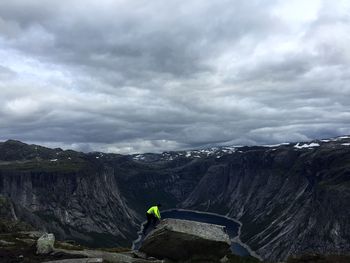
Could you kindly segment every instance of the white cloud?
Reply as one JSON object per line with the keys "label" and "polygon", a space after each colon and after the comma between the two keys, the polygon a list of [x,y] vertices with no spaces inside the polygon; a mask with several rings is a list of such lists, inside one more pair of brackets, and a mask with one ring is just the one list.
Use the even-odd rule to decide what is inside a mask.
{"label": "white cloud", "polygon": [[292,27],[297,27],[300,31],[300,26],[305,26],[305,24],[317,20],[318,13],[321,7],[321,0],[311,0],[305,1],[301,0],[285,1],[281,0],[272,10],[272,14],[279,17],[283,21],[289,24],[288,25]]}
{"label": "white cloud", "polygon": [[30,115],[34,113],[38,110],[38,103],[34,100],[30,98],[21,98],[10,101],[8,101],[5,106],[9,111],[11,115],[12,112],[15,115]]}
{"label": "white cloud", "polygon": [[192,1],[83,1],[55,1],[47,4],[36,1],[14,1],[0,2],[0,139],[16,139],[88,151],[95,150],[120,153],[171,150],[218,144],[271,144],[288,141],[296,141],[350,133],[349,120],[350,73],[349,1],[312,0],[308,1],[232,1],[222,0],[214,2]]}

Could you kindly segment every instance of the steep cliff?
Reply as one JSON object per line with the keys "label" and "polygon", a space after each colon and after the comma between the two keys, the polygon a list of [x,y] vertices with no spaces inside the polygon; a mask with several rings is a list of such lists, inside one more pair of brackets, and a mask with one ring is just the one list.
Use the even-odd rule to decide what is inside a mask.
{"label": "steep cliff", "polygon": [[314,147],[281,146],[273,149],[259,148],[237,153],[221,158],[218,164],[210,168],[194,190],[181,205],[185,207],[211,211],[225,214],[238,219],[243,223],[241,239],[246,242],[263,257],[271,260],[284,259],[289,255],[310,252],[328,253],[349,252],[350,224],[350,153],[349,146],[344,141],[333,141]]}
{"label": "steep cliff", "polygon": [[[119,190],[113,168],[104,166],[99,154],[93,154],[87,155],[70,151],[63,151],[59,149],[53,150],[36,146],[25,145],[18,142],[10,141],[1,145],[0,151],[2,159],[0,163],[0,193],[10,198],[14,203],[17,217],[30,223],[35,226],[54,232],[61,238],[73,238],[85,243],[95,246],[113,244],[128,244],[135,235],[137,216],[133,210],[129,208]],[[5,152],[8,148],[12,149],[9,153]]]}

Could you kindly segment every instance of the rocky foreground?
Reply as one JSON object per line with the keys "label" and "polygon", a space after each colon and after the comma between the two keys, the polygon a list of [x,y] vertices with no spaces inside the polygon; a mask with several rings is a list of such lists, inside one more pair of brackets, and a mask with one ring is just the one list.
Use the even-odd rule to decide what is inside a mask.
{"label": "rocky foreground", "polygon": [[[259,263],[258,259],[250,257],[241,257],[232,255],[229,249],[230,245],[230,240],[225,231],[224,227],[216,225],[183,220],[171,219],[167,219],[162,221],[158,226],[147,235],[139,251],[134,251],[127,249],[88,249],[73,242],[56,241],[53,234],[49,234],[37,231],[19,231],[24,225],[18,225],[11,229],[12,232],[0,233],[0,263],[40,263],[38,262],[50,263],[155,263]],[[285,262],[290,263],[350,263],[350,256],[333,255],[329,256],[313,255],[305,255],[301,257],[291,257]]]}
{"label": "rocky foreground", "polygon": [[165,219],[158,226],[147,235],[139,251],[134,251],[128,250],[122,251],[118,251],[111,249],[103,250],[99,249],[93,250],[84,248],[78,245],[60,241],[56,241],[54,235],[50,234],[32,231],[22,231],[14,233],[4,233],[0,235],[0,262],[49,262],[62,263],[105,262],[144,263],[171,262],[205,262],[209,263],[222,262],[258,262],[258,260],[250,257],[244,258],[237,257],[231,254],[230,247],[231,242],[225,231],[224,227],[216,225],[183,220],[171,219]]}

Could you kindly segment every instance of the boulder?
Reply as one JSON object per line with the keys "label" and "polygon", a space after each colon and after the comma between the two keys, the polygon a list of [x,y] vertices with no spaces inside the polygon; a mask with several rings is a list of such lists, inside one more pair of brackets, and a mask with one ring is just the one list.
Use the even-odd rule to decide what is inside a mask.
{"label": "boulder", "polygon": [[230,253],[230,248],[231,242],[223,226],[192,221],[175,219],[165,219],[160,222],[155,229],[146,236],[140,248],[140,251],[146,253],[147,255],[162,259],[168,259],[178,261],[186,261],[186,260],[202,262],[217,262],[227,254]]}
{"label": "boulder", "polygon": [[48,254],[54,251],[54,246],[55,238],[54,234],[52,234],[44,233],[37,241],[37,254]]}

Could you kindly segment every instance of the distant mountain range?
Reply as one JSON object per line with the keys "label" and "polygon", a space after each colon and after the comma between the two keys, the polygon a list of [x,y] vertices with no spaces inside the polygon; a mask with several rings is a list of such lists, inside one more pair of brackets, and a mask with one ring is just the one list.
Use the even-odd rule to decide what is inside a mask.
{"label": "distant mountain range", "polygon": [[311,149],[319,146],[322,144],[333,142],[337,142],[344,146],[350,146],[349,139],[350,141],[350,136],[341,136],[337,137],[328,139],[316,140],[309,142],[287,143],[283,143],[270,145],[252,146],[225,146],[213,147],[197,150],[180,151],[176,151],[164,152],[160,154],[150,153],[140,154],[136,154],[132,155],[134,160],[142,161],[146,162],[161,161],[170,161],[175,159],[179,157],[196,158],[200,158],[212,156],[219,158],[224,155],[229,154],[236,152],[241,152],[254,149],[270,148],[275,149],[279,148],[283,146],[292,146],[297,149]]}
{"label": "distant mountain range", "polygon": [[241,239],[248,244],[265,259],[274,260],[284,259],[289,255],[295,255],[307,252],[330,253],[350,253],[350,135],[324,140],[317,140],[308,142],[286,143],[277,145],[217,147],[199,150],[129,155],[107,154],[98,152],[83,153],[70,150],[52,149],[11,140],[0,143],[0,194],[9,199],[12,212],[8,216],[28,222],[37,227],[55,232],[59,238],[74,239],[93,246],[120,245],[130,245],[149,205],[158,202],[164,204],[164,209],[176,207],[213,212],[238,219],[243,223]]}

